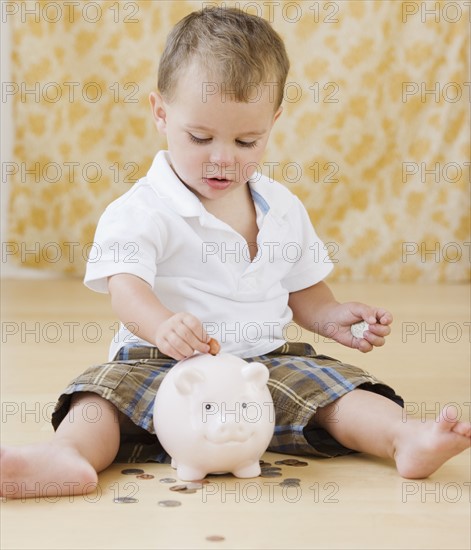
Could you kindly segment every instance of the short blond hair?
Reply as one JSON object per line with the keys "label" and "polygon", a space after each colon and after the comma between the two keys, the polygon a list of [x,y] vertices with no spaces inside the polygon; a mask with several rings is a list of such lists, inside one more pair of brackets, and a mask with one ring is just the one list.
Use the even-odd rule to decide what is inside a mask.
{"label": "short blond hair", "polygon": [[284,88],[289,68],[289,61],[283,41],[267,21],[260,17],[245,13],[235,8],[216,7],[203,9],[191,13],[178,22],[169,35],[160,61],[158,73],[158,89],[166,101],[171,102],[174,98],[180,75],[187,69],[190,63],[197,61],[204,72],[206,77],[224,83],[224,88],[230,91],[236,101],[249,102],[254,86],[268,84],[275,89],[273,99],[275,111],[282,104]]}

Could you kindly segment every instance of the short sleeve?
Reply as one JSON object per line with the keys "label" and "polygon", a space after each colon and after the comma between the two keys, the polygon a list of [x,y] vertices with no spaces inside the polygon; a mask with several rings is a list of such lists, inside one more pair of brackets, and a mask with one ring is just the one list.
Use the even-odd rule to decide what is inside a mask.
{"label": "short sleeve", "polygon": [[108,292],[107,278],[111,276],[122,273],[136,275],[154,288],[158,259],[162,249],[162,232],[157,221],[150,216],[143,208],[129,207],[127,203],[119,200],[107,207],[98,223],[93,244],[90,248],[84,282],[86,286],[95,291],[104,293]]}
{"label": "short sleeve", "polygon": [[295,197],[291,219],[295,221],[295,225],[293,229],[293,249],[297,249],[297,259],[292,268],[282,280],[282,284],[289,292],[293,292],[307,288],[323,280],[333,270],[333,263],[328,253],[328,248],[318,236],[312,224],[308,214],[304,206],[299,199]]}

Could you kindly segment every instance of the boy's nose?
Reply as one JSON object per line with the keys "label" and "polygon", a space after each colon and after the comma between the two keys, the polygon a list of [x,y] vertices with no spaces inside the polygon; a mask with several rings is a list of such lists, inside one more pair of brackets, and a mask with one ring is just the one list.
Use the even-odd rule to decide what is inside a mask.
{"label": "boy's nose", "polygon": [[214,164],[221,166],[230,166],[234,164],[235,160],[235,156],[232,150],[232,148],[228,147],[219,147],[212,150],[210,156],[210,161]]}

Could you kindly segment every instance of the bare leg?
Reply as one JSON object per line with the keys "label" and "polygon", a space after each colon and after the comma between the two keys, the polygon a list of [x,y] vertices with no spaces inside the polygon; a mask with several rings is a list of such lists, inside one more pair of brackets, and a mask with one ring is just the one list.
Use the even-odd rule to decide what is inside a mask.
{"label": "bare leg", "polygon": [[314,418],[316,422],[344,446],[357,451],[364,452],[380,457],[393,458],[400,475],[406,478],[424,478],[430,475],[449,459],[471,446],[471,423],[457,421],[457,410],[452,406],[444,409],[437,419],[424,422],[419,419],[404,418],[402,408],[392,401],[380,395],[364,390],[358,389],[350,392],[329,405],[318,410]]}
{"label": "bare leg", "polygon": [[24,498],[28,497],[82,494],[96,490],[97,472],[106,468],[113,460],[119,448],[120,435],[117,410],[112,404],[93,393],[79,393],[74,396],[70,410],[58,428],[50,442],[18,447],[6,447],[1,450],[0,461],[0,495],[9,498]]}

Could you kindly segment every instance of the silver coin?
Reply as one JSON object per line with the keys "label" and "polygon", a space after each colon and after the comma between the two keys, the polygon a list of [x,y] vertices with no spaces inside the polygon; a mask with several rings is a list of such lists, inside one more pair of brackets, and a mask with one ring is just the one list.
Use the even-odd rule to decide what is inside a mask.
{"label": "silver coin", "polygon": [[126,503],[124,504],[131,503],[135,503],[139,502],[138,499],[131,497],[118,497],[113,500],[116,503]]}
{"label": "silver coin", "polygon": [[275,464],[282,465],[293,465],[300,461],[296,460],[298,459],[283,459],[285,460],[280,460],[275,462]]}
{"label": "silver coin", "polygon": [[286,478],[285,477],[284,482],[291,483],[299,483],[301,480],[298,478]]}
{"label": "silver coin", "polygon": [[159,505],[165,507],[177,507],[181,505],[181,502],[176,500],[163,500],[158,502]]}
{"label": "silver coin", "polygon": [[161,478],[159,481],[162,483],[175,483],[177,480],[173,478]]}
{"label": "silver coin", "polygon": [[210,541],[217,542],[225,540],[225,537],[218,535],[211,535],[206,537],[206,540]]}
{"label": "silver coin", "polygon": [[351,325],[350,330],[353,336],[357,338],[363,338],[363,336],[364,332],[368,330],[368,325],[369,324],[364,321],[360,321],[362,322],[353,323],[355,324]]}
{"label": "silver coin", "polygon": [[202,489],[204,484],[200,482],[189,482],[191,483],[187,483],[186,487],[190,490],[197,490]]}
{"label": "silver coin", "polygon": [[196,488],[189,487],[189,483],[188,485],[178,485],[171,487],[170,488],[171,491],[175,491],[177,492],[189,494],[194,493],[196,492]]}
{"label": "silver coin", "polygon": [[301,467],[308,466],[308,463],[303,461],[298,461],[294,464],[291,464],[292,466],[297,467]]}
{"label": "silver coin", "polygon": [[282,475],[282,473],[280,472],[262,472],[260,475],[260,477],[281,477]]}
{"label": "silver coin", "polygon": [[136,468],[129,468],[121,470],[121,473],[127,475],[134,475],[143,474],[144,472],[144,470]]}

